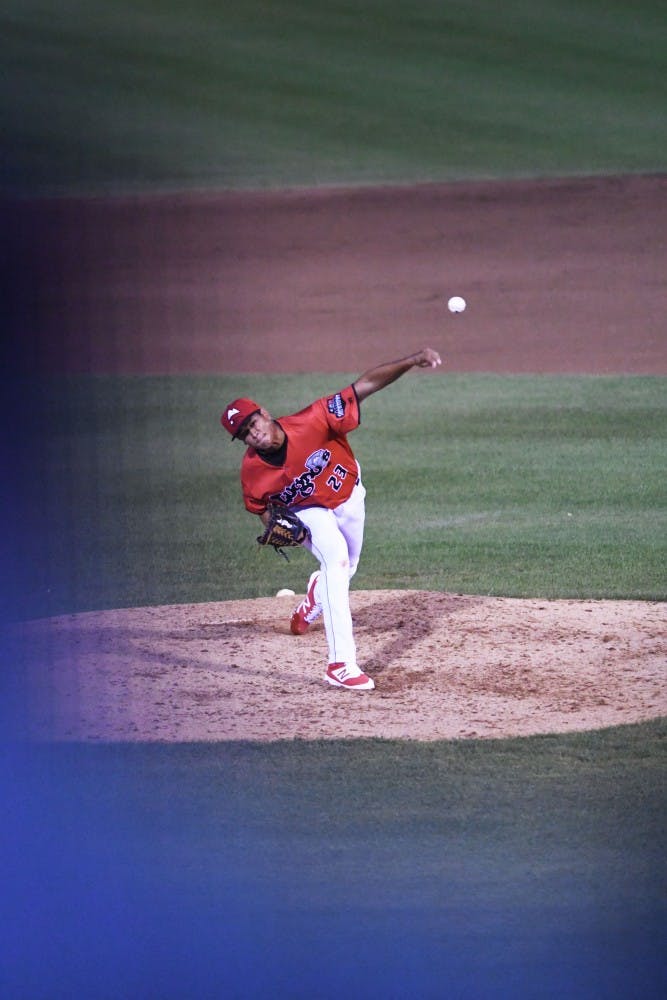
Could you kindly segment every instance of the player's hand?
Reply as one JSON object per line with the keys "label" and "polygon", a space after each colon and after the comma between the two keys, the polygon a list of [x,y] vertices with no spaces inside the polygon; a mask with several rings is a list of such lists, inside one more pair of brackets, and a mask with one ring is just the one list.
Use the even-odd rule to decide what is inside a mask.
{"label": "player's hand", "polygon": [[442,363],[441,358],[438,352],[430,348],[426,348],[414,355],[414,366],[435,368]]}

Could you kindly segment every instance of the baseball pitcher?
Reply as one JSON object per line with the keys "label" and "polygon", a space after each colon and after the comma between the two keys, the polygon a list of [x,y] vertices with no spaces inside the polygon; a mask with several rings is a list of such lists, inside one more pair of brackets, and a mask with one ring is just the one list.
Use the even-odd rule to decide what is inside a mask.
{"label": "baseball pitcher", "polygon": [[356,691],[373,690],[375,682],[358,667],[349,597],[349,583],[357,568],[362,548],[365,513],[365,490],[361,480],[361,471],[346,436],[360,425],[360,404],[370,395],[390,384],[414,367],[435,368],[442,363],[439,354],[428,347],[407,357],[373,367],[341,391],[319,399],[297,413],[274,419],[264,407],[248,398],[237,398],[225,408],[220,421],[231,436],[247,445],[241,467],[241,484],[245,508],[260,517],[263,529],[258,541],[281,550],[286,545],[302,545],[312,553],[320,566],[310,576],[304,598],[292,614],[290,628],[294,635],[304,634],[312,622],[322,615],[328,647],[328,666],[323,679],[331,685]]}

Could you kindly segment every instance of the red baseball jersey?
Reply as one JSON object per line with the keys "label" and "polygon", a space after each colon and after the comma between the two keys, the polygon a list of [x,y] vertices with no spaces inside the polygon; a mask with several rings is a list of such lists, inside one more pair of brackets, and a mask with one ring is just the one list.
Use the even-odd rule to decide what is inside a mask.
{"label": "red baseball jersey", "polygon": [[241,465],[241,482],[245,506],[252,513],[260,514],[265,510],[269,501],[276,501],[297,509],[312,506],[335,508],[349,498],[358,478],[358,467],[346,435],[360,425],[360,407],[354,388],[350,385],[341,392],[322,398],[295,414],[278,418],[278,422],[286,435],[286,448],[280,465],[273,464],[250,446],[246,451]]}

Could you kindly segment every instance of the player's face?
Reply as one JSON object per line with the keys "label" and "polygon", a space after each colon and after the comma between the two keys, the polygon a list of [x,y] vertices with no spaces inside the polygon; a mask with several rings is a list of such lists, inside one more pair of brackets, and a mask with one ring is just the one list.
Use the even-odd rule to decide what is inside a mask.
{"label": "player's face", "polygon": [[273,420],[266,410],[262,409],[250,417],[242,432],[238,436],[243,443],[257,450],[264,451],[271,450],[275,445],[275,433]]}

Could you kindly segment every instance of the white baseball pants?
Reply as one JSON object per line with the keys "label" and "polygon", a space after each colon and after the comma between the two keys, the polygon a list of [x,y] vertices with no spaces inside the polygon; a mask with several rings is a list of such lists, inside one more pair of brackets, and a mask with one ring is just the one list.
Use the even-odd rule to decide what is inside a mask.
{"label": "white baseball pants", "polygon": [[322,606],[325,631],[329,649],[329,663],[344,663],[356,666],[356,649],[349,600],[349,583],[357,568],[362,549],[365,517],[365,488],[359,479],[349,499],[334,510],[315,507],[300,511],[299,515],[310,531],[312,537],[303,544],[319,561],[321,570],[314,592],[316,602]]}

